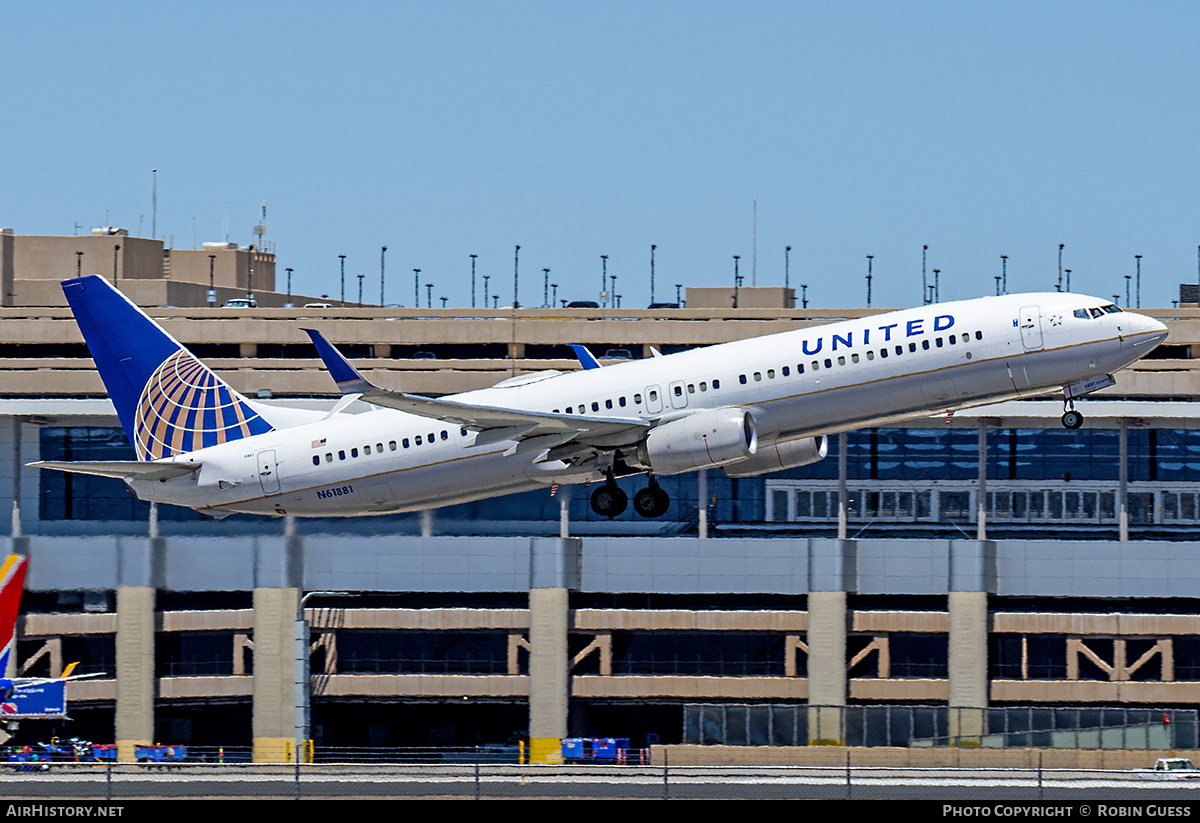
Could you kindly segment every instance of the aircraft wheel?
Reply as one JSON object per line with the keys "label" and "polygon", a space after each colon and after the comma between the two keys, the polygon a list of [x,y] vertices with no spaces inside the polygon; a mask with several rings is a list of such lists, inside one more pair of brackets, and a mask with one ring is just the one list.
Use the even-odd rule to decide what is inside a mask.
{"label": "aircraft wheel", "polygon": [[654,518],[660,517],[667,512],[670,504],[670,496],[657,485],[652,485],[637,492],[634,497],[634,509],[641,517]]}
{"label": "aircraft wheel", "polygon": [[1063,414],[1061,420],[1063,426],[1069,429],[1077,429],[1081,427],[1084,419],[1082,414],[1074,410],[1070,410]]}
{"label": "aircraft wheel", "polygon": [[591,507],[596,514],[608,517],[616,517],[623,513],[628,504],[628,495],[614,483],[606,483],[594,491],[591,496]]}

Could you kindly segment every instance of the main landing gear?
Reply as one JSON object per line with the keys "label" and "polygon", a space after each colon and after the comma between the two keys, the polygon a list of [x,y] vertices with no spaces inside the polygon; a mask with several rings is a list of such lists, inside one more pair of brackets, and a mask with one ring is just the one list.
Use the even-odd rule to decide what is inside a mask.
{"label": "main landing gear", "polygon": [[[628,496],[617,484],[611,473],[606,476],[606,481],[592,493],[590,500],[593,511],[600,516],[614,518],[623,513],[628,506]],[[659,485],[656,479],[651,475],[648,487],[639,490],[634,497],[634,509],[641,517],[654,518],[660,517],[667,512],[670,504],[670,497]]]}

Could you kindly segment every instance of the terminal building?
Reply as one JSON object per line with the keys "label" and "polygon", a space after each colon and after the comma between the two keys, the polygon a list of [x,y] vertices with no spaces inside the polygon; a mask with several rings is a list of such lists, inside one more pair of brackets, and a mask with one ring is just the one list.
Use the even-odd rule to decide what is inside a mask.
{"label": "terminal building", "polygon": [[[31,469],[36,460],[130,459],[132,453],[68,310],[49,293],[82,264],[61,237],[54,265],[34,271],[21,237],[0,234],[7,300],[0,317],[0,493],[14,501],[8,549],[31,556],[16,664],[21,675],[56,675],[70,661],[105,677],[70,683],[70,733],[128,747],[139,741],[252,748],[259,760],[287,758],[298,736],[297,707],[310,700],[308,734],[318,747],[476,745],[527,736],[541,757],[563,736],[630,737],[634,744],[936,746],[969,739],[985,746],[1062,745],[1064,731],[1082,748],[1107,730],[1174,749],[1196,749],[1200,678],[1200,429],[1194,409],[1200,380],[1192,355],[1200,340],[1197,308],[1146,310],[1169,326],[1169,341],[1081,404],[1084,428],[1064,430],[1057,398],[1013,402],[832,437],[824,462],[775,474],[735,480],[718,471],[662,479],[673,505],[662,520],[595,516],[582,487],[547,490],[423,513],[340,520],[209,519],[189,511],[142,504],[115,481]],[[873,313],[862,309],[759,308],[750,293],[735,308],[605,309],[409,309],[372,307],[223,309],[206,306],[207,270],[198,288],[166,293],[119,277],[120,286],[238,390],[269,401],[329,407],[338,393],[299,327],[316,324],[377,385],[437,395],[479,388],[525,372],[577,368],[566,343],[584,343],[607,364]],[[307,657],[295,655],[297,614],[308,624]],[[296,690],[296,670],[306,663],[308,689]]]}

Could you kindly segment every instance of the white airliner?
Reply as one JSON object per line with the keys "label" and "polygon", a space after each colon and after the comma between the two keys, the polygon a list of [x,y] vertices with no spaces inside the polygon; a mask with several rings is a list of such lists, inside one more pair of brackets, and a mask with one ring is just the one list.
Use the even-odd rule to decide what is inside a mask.
{"label": "white airliner", "polygon": [[[63,289],[138,458],[138,462],[39,462],[40,467],[122,478],[140,499],[188,507],[218,517],[238,512],[280,516],[347,516],[428,509],[559,484],[600,481],[590,501],[598,515],[618,516],[629,502],[614,478],[645,472],[649,484],[634,495],[634,509],[644,517],[661,517],[671,502],[656,477],[716,467],[740,478],[809,464],[824,457],[827,434],[1007,400],[1063,392],[1066,427],[1083,424],[1073,400],[1115,382],[1110,374],[1146,355],[1167,337],[1165,325],[1101,299],[1065,293],[1023,294],[931,305],[602,367],[579,346],[582,371],[542,371],[503,381],[490,388],[436,399],[375,387],[314,330],[306,330],[344,396],[328,413],[266,405],[241,396],[98,275],[64,281]],[[345,411],[355,398],[378,407],[360,414]]]}

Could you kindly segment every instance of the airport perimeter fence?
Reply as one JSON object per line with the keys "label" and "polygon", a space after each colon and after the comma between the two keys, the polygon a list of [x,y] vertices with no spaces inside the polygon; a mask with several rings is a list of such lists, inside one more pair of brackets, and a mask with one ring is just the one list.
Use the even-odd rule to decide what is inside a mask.
{"label": "airport perimeter fence", "polygon": [[930,800],[948,803],[1194,803],[1200,780],[1170,779],[1147,771],[1022,768],[910,768],[855,766],[849,754],[845,765],[832,767],[768,766],[607,766],[572,764],[537,766],[478,762],[451,765],[389,764],[248,764],[180,763],[167,770],[146,764],[55,763],[33,770],[0,769],[0,795],[8,801],[117,803],[142,799],[352,799],[364,798],[451,799],[753,799]]}

